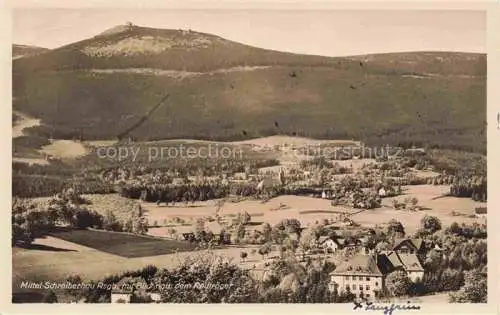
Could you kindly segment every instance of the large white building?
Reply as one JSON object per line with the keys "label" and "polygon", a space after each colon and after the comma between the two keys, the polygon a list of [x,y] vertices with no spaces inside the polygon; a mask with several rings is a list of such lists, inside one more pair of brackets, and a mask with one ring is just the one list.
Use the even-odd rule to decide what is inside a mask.
{"label": "large white building", "polygon": [[331,273],[330,288],[333,291],[336,286],[338,293],[346,292],[348,290],[358,298],[362,297],[368,299],[372,299],[376,297],[377,293],[385,291],[385,278],[388,274],[397,270],[401,270],[405,272],[410,280],[414,282],[423,279],[425,271],[421,264],[419,256],[425,249],[423,241],[419,239],[401,239],[396,242],[392,250],[381,253],[371,253],[367,251],[356,255],[349,260],[345,261],[341,264]]}
{"label": "large white building", "polygon": [[338,266],[331,274],[330,289],[333,291],[336,287],[339,294],[343,292],[349,291],[358,298],[361,297],[368,299],[374,299],[378,293],[382,291],[384,287],[384,275],[379,268],[376,255],[357,255]]}

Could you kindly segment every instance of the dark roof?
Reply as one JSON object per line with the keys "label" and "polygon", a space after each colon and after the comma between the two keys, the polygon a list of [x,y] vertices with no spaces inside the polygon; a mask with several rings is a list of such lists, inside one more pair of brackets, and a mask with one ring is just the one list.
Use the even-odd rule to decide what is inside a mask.
{"label": "dark roof", "polygon": [[416,248],[420,250],[422,247],[424,243],[423,239],[417,238],[416,239],[412,239],[410,240]]}
{"label": "dark roof", "polygon": [[487,212],[487,208],[485,207],[479,207],[475,208],[475,213],[478,214],[486,214]]}
{"label": "dark roof", "polygon": [[342,236],[338,235],[330,235],[329,237],[333,240],[337,242],[339,244],[343,244],[345,243],[345,239]]}
{"label": "dark roof", "polygon": [[395,252],[391,252],[387,254],[386,255],[386,256],[388,260],[391,264],[393,269],[395,269],[399,267],[403,267],[403,263],[402,262],[399,258],[397,253]]}
{"label": "dark roof", "polygon": [[320,245],[324,243],[329,240],[331,240],[339,246],[341,246],[343,245],[345,240],[343,238],[339,238],[326,236],[321,236],[318,238],[318,242]]}
{"label": "dark roof", "polygon": [[418,258],[415,254],[399,254],[399,257],[404,266],[405,270],[410,271],[424,271],[424,269],[420,263],[419,259]]}
{"label": "dark roof", "polygon": [[396,249],[400,247],[405,243],[409,244],[409,245],[414,247],[416,250],[420,250],[421,249],[423,244],[423,240],[421,239],[416,239],[402,238],[400,239],[396,239],[394,244],[393,249]]}
{"label": "dark roof", "polygon": [[376,263],[374,258],[370,255],[356,255],[349,260],[339,265],[331,274],[334,275],[363,275],[378,276],[382,276],[382,273]]}
{"label": "dark roof", "polygon": [[377,260],[379,269],[383,275],[387,274],[393,271],[394,269],[394,267],[389,259],[385,254],[380,254],[382,255],[378,255],[378,259]]}
{"label": "dark roof", "polygon": [[401,254],[393,251],[386,254],[379,256],[379,261],[384,260],[386,267],[386,272],[391,272],[396,269],[402,269],[406,271],[425,271],[421,264],[416,254]]}
{"label": "dark roof", "polygon": [[321,244],[325,242],[327,240],[331,238],[327,236],[320,236],[318,239],[318,243]]}

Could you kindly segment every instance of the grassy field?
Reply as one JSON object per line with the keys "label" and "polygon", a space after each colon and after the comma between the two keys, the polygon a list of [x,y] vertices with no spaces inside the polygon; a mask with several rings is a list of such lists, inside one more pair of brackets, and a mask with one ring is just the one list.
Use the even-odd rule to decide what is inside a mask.
{"label": "grassy field", "polygon": [[191,243],[172,240],[162,240],[150,237],[136,235],[124,233],[89,230],[73,230],[71,231],[52,233],[52,236],[74,243],[93,248],[97,250],[127,258],[142,257],[161,255],[172,253],[179,251],[189,251],[194,250],[195,246]]}
{"label": "grassy field", "polygon": [[56,140],[45,146],[43,146],[41,151],[45,154],[47,154],[58,157],[63,158],[75,158],[83,156],[89,153],[87,148],[81,143],[69,140]]}
{"label": "grassy field", "polygon": [[[220,215],[230,217],[245,211],[249,213],[253,222],[267,222],[272,225],[277,223],[285,218],[297,218],[305,225],[325,218],[330,219],[335,219],[339,213],[347,212],[349,213],[355,211],[353,209],[337,206],[331,206],[330,201],[324,199],[300,196],[286,195],[274,198],[264,203],[258,200],[246,200],[239,202],[227,202],[220,208]],[[214,217],[216,209],[215,205],[217,201],[196,202],[192,205],[179,204],[175,206],[157,206],[156,203],[142,203],[143,208],[146,210],[146,216],[150,222],[156,221],[161,224],[165,220],[169,221],[175,218],[179,218],[188,223],[193,222],[198,218],[210,216]]]}
{"label": "grassy field", "polygon": [[[484,222],[485,218],[472,218],[466,216],[473,214],[475,207],[485,206],[485,203],[475,202],[468,198],[441,197],[449,191],[449,186],[420,185],[405,187],[405,194],[394,198],[383,198],[383,208],[361,211],[353,208],[341,206],[332,206],[329,200],[302,196],[280,196],[272,199],[265,203],[255,200],[247,200],[235,203],[227,202],[222,206],[220,212],[222,216],[230,217],[245,210],[252,216],[252,220],[255,224],[267,222],[273,225],[285,218],[294,218],[300,220],[303,226],[325,219],[336,220],[341,213],[353,214],[351,218],[356,222],[364,226],[371,226],[380,225],[388,222],[393,218],[400,221],[405,227],[407,233],[414,233],[419,227],[421,218],[427,215],[437,216],[442,222],[443,226],[447,226],[454,222],[461,223]],[[146,211],[146,216],[150,222],[156,221],[161,224],[166,221],[171,222],[175,217],[184,221],[188,226],[174,227],[178,231],[189,231],[193,229],[190,225],[195,222],[197,218],[215,216],[215,201],[206,201],[187,206],[181,204],[174,206],[158,206],[154,203],[142,203]],[[392,209],[392,199],[402,200],[409,197],[418,197],[419,203],[425,210],[420,211],[396,210]],[[156,236],[168,236],[168,228],[150,228],[149,233]],[[463,216],[452,215],[453,211],[464,214]],[[281,206],[286,208],[277,211]]]}
{"label": "grassy field", "polygon": [[[99,280],[106,276],[118,274],[127,271],[136,270],[152,264],[160,268],[171,268],[179,265],[186,257],[203,253],[208,250],[178,252],[154,256],[129,258],[123,257],[49,236],[35,240],[32,249],[12,248],[13,278],[13,292],[23,291],[19,286],[22,280],[39,281],[64,281],[68,276],[78,274],[84,280]],[[222,249],[210,250],[218,255],[222,255],[238,262],[241,250],[246,250],[250,254],[250,250],[237,247],[229,247]]]}
{"label": "grassy field", "polygon": [[[372,226],[385,223],[393,218],[400,221],[405,228],[407,235],[416,232],[420,225],[420,220],[426,215],[430,215],[438,217],[441,221],[443,226],[448,226],[454,222],[460,223],[464,222],[469,224],[475,222],[482,223],[486,222],[484,218],[477,218],[467,217],[467,215],[471,215],[476,207],[486,206],[486,203],[476,202],[468,198],[444,197],[442,196],[449,192],[449,186],[419,185],[405,187],[406,191],[404,195],[401,195],[394,198],[388,198],[383,199],[383,208],[363,211],[351,217],[354,221],[365,226]],[[420,211],[396,210],[392,208],[392,199],[402,201],[408,197],[412,198],[415,197],[419,200],[418,205],[422,206],[425,210]],[[463,216],[453,216],[452,211],[463,213]]]}

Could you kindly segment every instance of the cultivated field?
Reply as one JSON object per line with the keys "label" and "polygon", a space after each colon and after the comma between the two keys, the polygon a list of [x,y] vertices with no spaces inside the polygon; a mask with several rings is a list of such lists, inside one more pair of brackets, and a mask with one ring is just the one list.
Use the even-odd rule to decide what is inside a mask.
{"label": "cultivated field", "polygon": [[[225,202],[220,211],[220,215],[228,217],[237,215],[239,213],[248,212],[252,218],[252,222],[258,223],[262,223],[266,222],[273,225],[285,218],[292,218],[299,219],[304,226],[317,220],[326,219],[336,219],[340,213],[350,213],[356,210],[340,206],[333,207],[329,200],[310,197],[288,195],[274,198],[264,203],[258,200],[246,200],[239,202]],[[150,223],[155,222],[161,223],[166,220],[169,221],[175,218],[179,218],[187,222],[193,222],[198,218],[210,216],[215,216],[216,209],[215,205],[217,201],[196,202],[188,205],[180,204],[177,206],[157,206],[156,203],[142,203],[143,208],[146,210],[146,216]],[[153,235],[158,235],[155,229],[150,229],[150,233],[156,233]]]}
{"label": "cultivated field", "polygon": [[[417,186],[408,186],[405,194],[394,198],[401,201],[405,198],[412,197],[418,198],[419,204],[427,210],[418,211],[402,210],[393,210],[392,205],[392,198],[383,198],[383,207],[371,210],[363,210],[342,206],[332,206],[329,200],[311,197],[295,196],[280,196],[265,203],[255,200],[247,200],[233,203],[228,201],[221,207],[220,215],[230,217],[244,211],[248,212],[252,217],[252,221],[256,224],[266,222],[273,225],[285,218],[296,218],[305,226],[318,220],[337,220],[340,213],[352,214],[351,218],[356,222],[364,226],[372,226],[384,224],[393,219],[399,220],[405,226],[407,233],[414,233],[420,225],[420,219],[426,215],[437,216],[442,222],[445,227],[454,222],[461,223],[484,222],[485,218],[474,218],[466,216],[473,214],[474,208],[487,205],[485,203],[475,202],[468,198],[443,197],[449,190],[449,186],[419,185]],[[146,211],[146,216],[151,224],[155,221],[161,224],[165,221],[169,222],[176,217],[188,224],[195,222],[197,218],[215,216],[215,201],[206,201],[187,205],[181,204],[177,206],[158,206],[154,203],[142,203]],[[168,228],[150,228],[149,233],[156,236],[168,236]],[[176,231],[189,231],[194,229],[190,226],[175,226]],[[465,214],[462,216],[453,215],[452,211]]]}
{"label": "cultivated field", "polygon": [[[106,276],[119,274],[125,271],[136,270],[152,264],[160,268],[171,268],[181,264],[185,257],[205,252],[206,250],[195,252],[182,252],[145,257],[127,258],[97,250],[92,248],[63,240],[55,237],[48,236],[36,240],[33,244],[33,249],[13,248],[12,260],[13,264],[13,291],[20,291],[19,283],[24,280],[39,281],[62,281],[70,275],[79,274],[83,280],[99,280]],[[242,249],[237,247],[230,247],[222,249],[210,250],[218,255],[223,255],[238,261]],[[127,245],[123,244],[122,248],[126,251]],[[246,249],[250,257],[250,251]],[[249,257],[249,263],[253,260]]]}
{"label": "cultivated field", "polygon": [[125,233],[90,230],[72,230],[70,231],[52,233],[52,236],[59,238],[63,240],[92,248],[104,252],[128,258],[143,257],[153,256],[174,253],[180,251],[191,251],[195,249],[195,245],[190,243],[173,240],[164,240],[156,238]]}
{"label": "cultivated field", "polygon": [[[367,210],[351,216],[354,221],[364,226],[372,226],[385,223],[394,218],[402,223],[405,228],[407,234],[416,232],[420,224],[420,219],[426,215],[430,215],[438,217],[444,226],[448,226],[453,222],[469,224],[475,222],[484,223],[486,219],[482,218],[467,217],[472,215],[476,207],[484,207],[487,203],[476,202],[468,198],[449,197],[445,196],[449,191],[449,186],[421,185],[405,187],[405,194],[392,198],[384,198],[382,204],[383,208]],[[395,210],[392,206],[392,200],[395,199],[401,201],[409,197],[411,198],[416,197],[419,205],[425,209],[420,211],[400,210]],[[459,216],[451,214],[453,211],[464,214]]]}

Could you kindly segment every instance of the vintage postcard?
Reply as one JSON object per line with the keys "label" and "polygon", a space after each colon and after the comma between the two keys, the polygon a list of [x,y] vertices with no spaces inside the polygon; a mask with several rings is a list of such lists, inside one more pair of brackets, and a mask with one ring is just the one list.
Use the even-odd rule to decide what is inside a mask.
{"label": "vintage postcard", "polygon": [[42,302],[40,309],[56,303],[78,308],[91,304],[111,304],[127,312],[137,303],[166,310],[170,304],[283,304],[282,309],[353,314],[496,313],[497,265],[493,245],[499,231],[491,229],[491,183],[489,135],[500,129],[499,111],[487,108],[491,46],[489,35],[493,6],[446,7],[334,6],[321,8],[303,6],[187,8],[161,7],[11,7],[11,76],[12,136],[10,227],[12,271],[9,296],[10,310]]}

